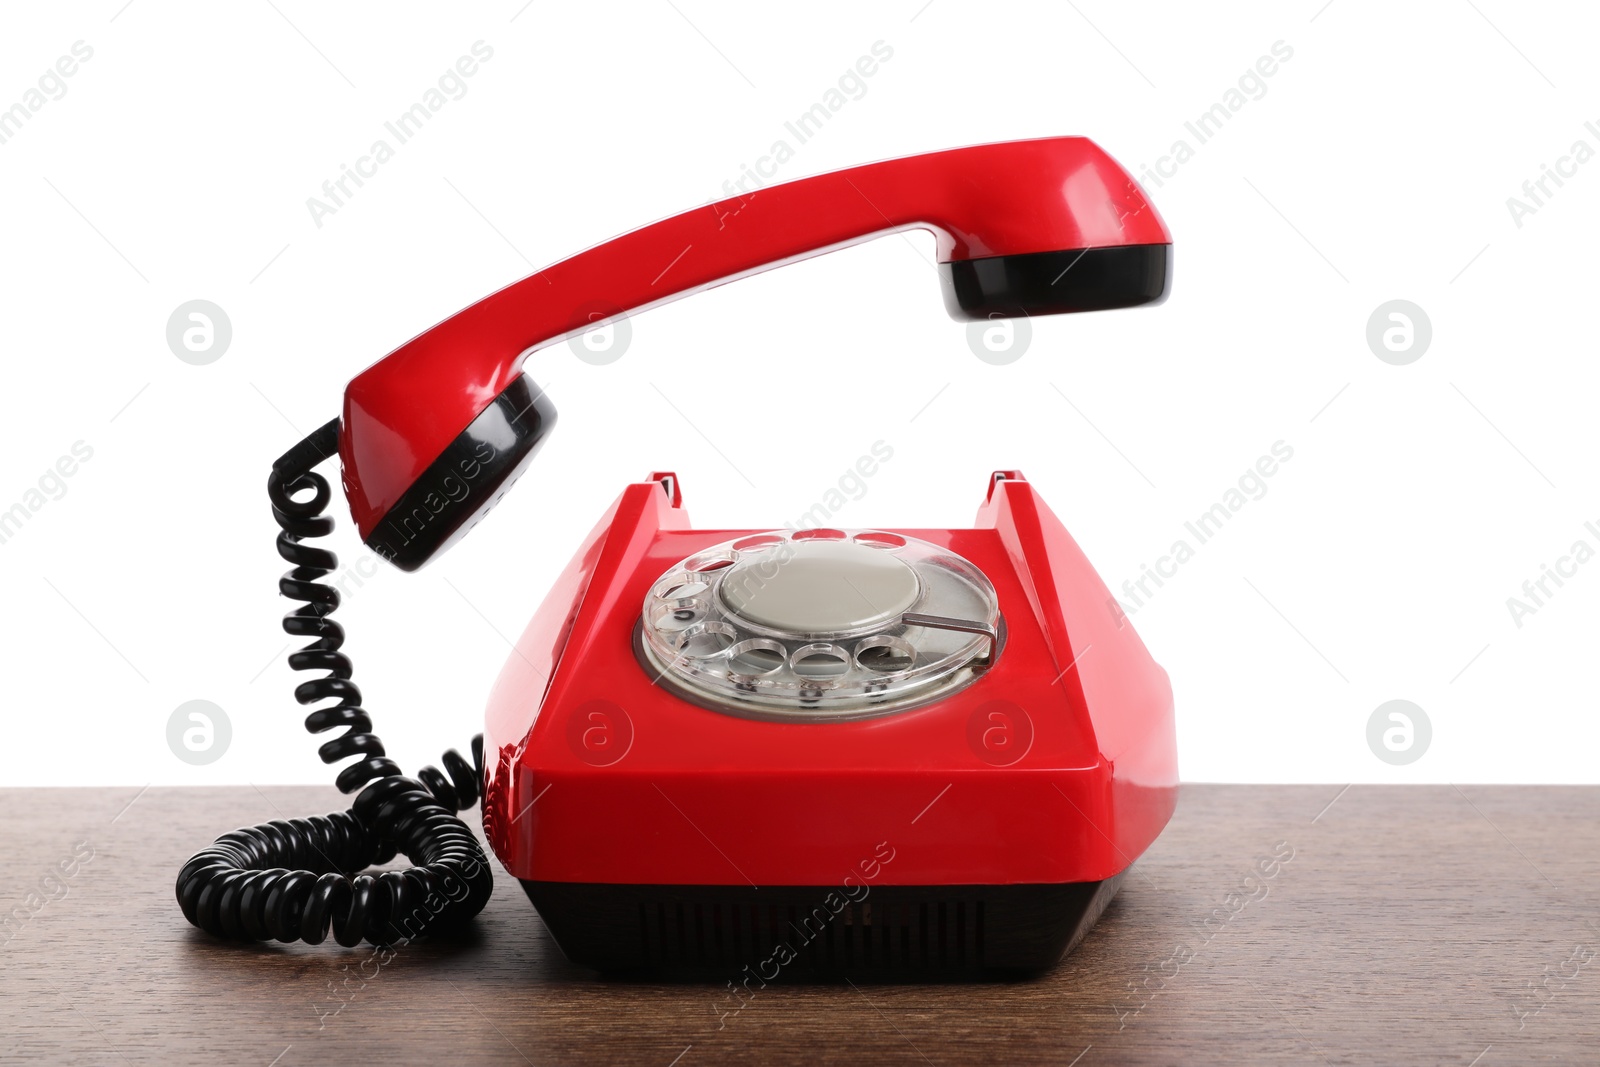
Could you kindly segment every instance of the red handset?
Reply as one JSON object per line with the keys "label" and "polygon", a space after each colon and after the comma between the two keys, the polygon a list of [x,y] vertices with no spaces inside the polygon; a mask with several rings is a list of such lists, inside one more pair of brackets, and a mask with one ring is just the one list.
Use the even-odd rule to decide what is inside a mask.
{"label": "red handset", "polygon": [[894,159],[776,185],[675,215],[597,245],[504,288],[420,334],[357,376],[347,387],[339,445],[345,489],[363,541],[404,570],[416,569],[460,537],[523,468],[555,421],[554,406],[520,375],[527,352],[692,292],[900,230],[919,228],[935,233],[946,307],[958,320],[1098,310],[1160,302],[1170,278],[1170,234],[1141,189],[1116,162],[1086,137],[1059,137],[984,145]]}

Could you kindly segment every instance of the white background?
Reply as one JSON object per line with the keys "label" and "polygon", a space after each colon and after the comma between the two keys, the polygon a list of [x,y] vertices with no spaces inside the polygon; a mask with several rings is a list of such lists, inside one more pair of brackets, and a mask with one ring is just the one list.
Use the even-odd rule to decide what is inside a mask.
{"label": "white background", "polygon": [[[1256,781],[1600,781],[1594,659],[1600,562],[1588,564],[1518,628],[1505,602],[1600,520],[1593,468],[1595,246],[1600,160],[1587,165],[1517,227],[1505,203],[1600,120],[1592,12],[1491,0],[1190,5],[897,3],[783,8],[692,0],[632,4],[625,14],[551,3],[330,8],[294,0],[225,5],[108,2],[8,8],[0,38],[0,108],[12,105],[80,39],[94,54],[0,151],[5,372],[0,510],[20,501],[78,440],[94,454],[0,551],[5,693],[0,784],[326,782],[292,700],[264,480],[271,458],[337,412],[344,382],[412,334],[511,280],[623,230],[713,199],[881,39],[894,54],[778,177],[971,143],[1069,133],[1089,134],[1138,175],[1183,137],[1196,154],[1150,194],[1176,236],[1174,295],[1159,309],[1035,319],[1031,349],[1007,367],[980,362],[940,306],[928,235],[893,236],[636,316],[631,349],[609,367],[583,364],[564,344],[529,361],[563,416],[535,467],[471,538],[417,576],[384,569],[357,589],[340,615],[376,727],[408,769],[469,737],[508,648],[556,573],[622,486],[653,469],[676,469],[699,527],[777,527],[811,506],[880,438],[895,454],[836,523],[887,527],[969,525],[991,469],[1018,466],[1038,485],[1113,588],[1134,577],[1280,439],[1295,456],[1133,619],[1175,684],[1184,778]],[[495,50],[466,88],[320,229],[305,205],[480,39]],[[1434,725],[1430,750],[1406,768],[1381,763],[1366,746],[1368,715],[1393,697],[1416,701]],[[167,750],[167,717],[194,698],[216,701],[233,722],[232,747],[213,765],[191,768]],[[1396,297],[1417,302],[1433,321],[1432,347],[1407,367],[1380,362],[1364,339],[1369,314]],[[208,367],[181,363],[166,345],[168,315],[195,297],[217,302],[232,320],[232,346]],[[1207,144],[1184,131],[1280,40],[1294,54]],[[333,542],[349,560],[361,547],[347,523]]]}

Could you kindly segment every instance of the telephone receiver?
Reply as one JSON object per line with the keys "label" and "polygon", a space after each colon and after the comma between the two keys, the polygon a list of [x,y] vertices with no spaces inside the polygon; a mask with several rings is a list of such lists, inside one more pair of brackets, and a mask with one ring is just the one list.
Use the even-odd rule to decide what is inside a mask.
{"label": "telephone receiver", "polygon": [[974,146],[878,162],[754,190],[664,219],[607,241],[513,283],[428,329],[361,373],[346,388],[338,446],[346,494],[362,539],[375,552],[406,571],[415,570],[448,548],[489,510],[530,461],[556,422],[555,406],[521,371],[529,352],[691,293],[888,234],[915,228],[934,232],[945,308],[954,319],[966,321],[1112,309],[1159,303],[1167,296],[1171,272],[1171,236],[1136,182],[1087,137],[1057,137]]}

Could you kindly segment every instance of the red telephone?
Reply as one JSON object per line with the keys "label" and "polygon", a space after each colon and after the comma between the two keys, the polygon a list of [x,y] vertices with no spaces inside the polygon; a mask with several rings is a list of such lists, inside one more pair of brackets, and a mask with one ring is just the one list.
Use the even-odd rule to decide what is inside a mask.
{"label": "red telephone", "polygon": [[[476,915],[493,889],[484,851],[455,813],[482,798],[485,835],[571,960],[603,968],[785,966],[819,969],[1037,969],[1054,964],[1093,925],[1129,866],[1165,826],[1177,798],[1171,687],[1068,534],[1018,471],[995,473],[973,530],[692,530],[675,475],[660,472],[625,490],[552,589],[501,675],[470,763],[454,751],[410,779],[384,754],[341,648],[332,552],[303,543],[331,532],[329,482],[311,469],[339,452],[347,498],[364,542],[400,568],[413,571],[462,537],[521,473],[556,420],[553,405],[520,371],[528,351],[700,289],[909,227],[936,233],[946,307],[957,320],[1071,312],[1158,304],[1169,290],[1171,241],[1163,222],[1127,173],[1087,138],[1044,138],[905,157],[781,184],[665,219],[592,248],[508,286],[409,341],[348,384],[343,413],[276,461],[269,484],[281,555],[293,565],[279,589],[302,605],[283,620],[287,633],[315,639],[289,657],[293,669],[326,672],[298,688],[312,731],[344,730],[319,750],[326,763],[357,757],[336,778],[342,792],[360,791],[350,811],[235,830],[188,861],[176,890],[187,920],[213,934],[242,939],[392,943]],[[367,875],[402,852],[415,866]]]}

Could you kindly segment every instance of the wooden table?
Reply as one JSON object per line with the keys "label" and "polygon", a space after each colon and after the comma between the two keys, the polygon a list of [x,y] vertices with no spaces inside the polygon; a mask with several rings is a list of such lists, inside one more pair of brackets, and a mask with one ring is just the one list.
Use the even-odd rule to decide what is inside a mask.
{"label": "wooden table", "polygon": [[[775,983],[731,1016],[725,988],[706,982],[607,983],[566,963],[514,882],[503,875],[470,940],[409,945],[383,963],[367,948],[220,945],[187,926],[171,898],[174,875],[185,858],[228,827],[344,807],[330,788],[0,790],[0,908],[12,910],[0,950],[0,1063],[376,1065],[431,1062],[679,1064],[880,1063],[1460,1064],[1600,1063],[1600,789],[1579,787],[1189,786],[1184,788],[1177,815],[1081,948],[1042,980],[967,984]],[[1275,855],[1271,878],[1249,877]]]}

